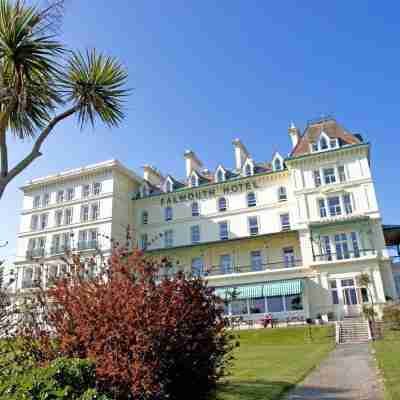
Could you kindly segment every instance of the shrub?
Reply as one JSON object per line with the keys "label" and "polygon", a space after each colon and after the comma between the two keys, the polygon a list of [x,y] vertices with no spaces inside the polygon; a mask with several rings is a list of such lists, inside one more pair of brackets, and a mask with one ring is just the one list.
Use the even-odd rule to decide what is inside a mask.
{"label": "shrub", "polygon": [[35,399],[58,400],[110,400],[110,398],[99,393],[95,388],[96,383],[95,374],[95,364],[87,360],[59,358],[46,367],[32,369],[23,373],[15,372],[7,377],[9,378],[0,380],[0,398],[6,400],[26,400]]}
{"label": "shrub", "polygon": [[383,313],[383,317],[384,321],[390,323],[393,328],[400,329],[400,304],[395,304],[397,305],[389,305],[384,308]]}
{"label": "shrub", "polygon": [[83,279],[83,265],[77,265],[76,272],[71,278],[59,281],[49,293],[57,309],[49,314],[49,323],[59,342],[59,355],[69,357],[88,358],[95,361],[98,386],[116,399],[128,399],[153,400],[165,398],[173,399],[205,399],[214,388],[219,378],[224,375],[230,361],[231,337],[226,331],[220,301],[201,278],[187,278],[182,273],[160,277],[161,271],[168,272],[166,259],[162,263],[144,257],[141,252],[136,251],[132,254],[115,253],[104,274],[89,280]]}

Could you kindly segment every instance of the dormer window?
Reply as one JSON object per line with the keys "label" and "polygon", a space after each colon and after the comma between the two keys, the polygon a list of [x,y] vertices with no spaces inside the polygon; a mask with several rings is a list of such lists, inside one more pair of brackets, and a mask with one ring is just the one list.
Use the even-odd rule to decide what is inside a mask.
{"label": "dormer window", "polygon": [[199,179],[197,174],[193,172],[190,178],[190,186],[193,187],[197,187],[199,184]]}
{"label": "dormer window", "polygon": [[174,189],[174,184],[171,178],[169,177],[168,176],[165,182],[165,192],[172,192]]}
{"label": "dormer window", "polygon": [[319,144],[320,150],[324,150],[328,149],[329,145],[328,147],[328,142],[326,138],[325,137],[321,135],[320,141]]}
{"label": "dormer window", "polygon": [[283,170],[283,160],[282,156],[278,153],[276,153],[274,157],[272,162],[273,170],[274,171],[279,171]]}
{"label": "dormer window", "polygon": [[215,179],[217,183],[218,183],[222,182],[226,180],[226,172],[222,166],[219,166],[217,169],[215,176]]}
{"label": "dormer window", "polygon": [[243,170],[243,172],[244,176],[248,177],[253,175],[254,173],[254,165],[253,163],[249,158],[244,165]]}
{"label": "dormer window", "polygon": [[324,150],[334,149],[340,146],[337,138],[331,138],[324,132],[322,132],[317,142],[311,144],[311,151],[313,152],[326,151]]}

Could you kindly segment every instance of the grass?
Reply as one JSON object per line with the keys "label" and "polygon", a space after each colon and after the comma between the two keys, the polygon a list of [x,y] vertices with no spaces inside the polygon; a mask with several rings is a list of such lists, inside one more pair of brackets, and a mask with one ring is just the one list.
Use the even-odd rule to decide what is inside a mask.
{"label": "grass", "polygon": [[217,400],[274,400],[278,399],[291,388],[305,377],[334,347],[334,331],[332,326],[312,327],[313,342],[309,337],[307,327],[274,329],[263,329],[239,332],[240,347],[235,350],[235,360],[231,375],[226,382],[221,384],[217,393]]}
{"label": "grass", "polygon": [[400,330],[385,330],[384,339],[375,341],[373,345],[376,352],[376,357],[379,367],[383,373],[385,385],[385,400],[395,400],[400,399]]}

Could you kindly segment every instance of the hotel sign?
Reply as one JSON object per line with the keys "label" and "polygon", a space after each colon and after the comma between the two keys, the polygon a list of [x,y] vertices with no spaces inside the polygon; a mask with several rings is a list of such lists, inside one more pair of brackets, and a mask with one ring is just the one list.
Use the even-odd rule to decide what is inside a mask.
{"label": "hotel sign", "polygon": [[255,181],[250,182],[240,183],[229,183],[220,185],[218,188],[198,189],[194,189],[193,191],[186,193],[178,193],[172,194],[168,196],[163,196],[160,201],[162,206],[180,203],[197,200],[204,200],[216,197],[222,195],[227,195],[251,191],[252,190],[259,189],[259,184]]}

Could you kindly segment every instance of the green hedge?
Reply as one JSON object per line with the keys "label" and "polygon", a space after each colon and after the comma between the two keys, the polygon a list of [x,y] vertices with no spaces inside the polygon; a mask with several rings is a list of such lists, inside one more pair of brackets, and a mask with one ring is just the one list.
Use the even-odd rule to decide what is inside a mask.
{"label": "green hedge", "polygon": [[33,400],[31,399],[43,400],[110,400],[110,398],[99,393],[95,388],[95,367],[93,363],[87,360],[59,358],[55,361],[45,368],[33,368],[22,373],[15,372],[6,378],[3,377],[0,383],[0,398],[3,400]]}

